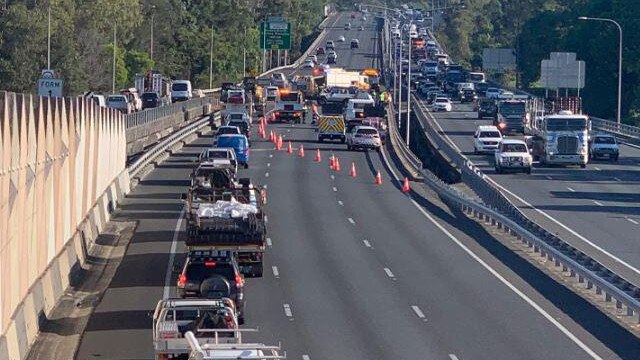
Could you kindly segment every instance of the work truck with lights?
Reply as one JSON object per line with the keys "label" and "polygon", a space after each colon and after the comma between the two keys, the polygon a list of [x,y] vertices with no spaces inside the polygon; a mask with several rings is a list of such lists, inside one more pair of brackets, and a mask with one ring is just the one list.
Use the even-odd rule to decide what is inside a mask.
{"label": "work truck with lights", "polygon": [[279,97],[275,104],[275,108],[273,113],[275,121],[284,121],[297,123],[301,123],[305,116],[304,97],[302,92],[300,91],[285,89],[279,89]]}

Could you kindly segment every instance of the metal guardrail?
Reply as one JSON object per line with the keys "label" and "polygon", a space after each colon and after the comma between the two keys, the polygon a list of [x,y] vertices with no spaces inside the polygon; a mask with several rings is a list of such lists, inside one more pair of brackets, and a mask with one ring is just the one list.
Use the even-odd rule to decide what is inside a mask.
{"label": "metal guardrail", "polygon": [[394,149],[397,149],[400,153],[401,157],[406,160],[411,167],[413,171],[411,171],[415,178],[422,171],[423,167],[422,161],[412,152],[405,142],[405,140],[399,135],[399,131],[394,114],[393,106],[387,106],[388,120],[387,122],[389,130],[388,132],[389,136],[388,137]]}
{"label": "metal guardrail", "polygon": [[171,115],[182,113],[210,104],[213,105],[219,105],[219,97],[215,96],[205,96],[207,97],[192,99],[184,102],[180,102],[145,110],[135,113],[124,115],[126,129],[138,126],[145,125]]}
{"label": "metal guardrail", "polygon": [[[205,117],[181,129],[165,139],[146,152],[131,165],[128,167],[130,180],[131,179],[135,178],[146,166],[155,161],[158,156],[166,151],[178,142],[208,124],[210,120],[209,117]],[[219,119],[221,115],[220,110],[211,114],[215,119]]]}
{"label": "metal guardrail", "polygon": [[626,137],[635,139],[640,140],[640,127],[633,126],[624,124],[618,124],[617,122],[594,117],[590,117],[592,128],[602,131]]}

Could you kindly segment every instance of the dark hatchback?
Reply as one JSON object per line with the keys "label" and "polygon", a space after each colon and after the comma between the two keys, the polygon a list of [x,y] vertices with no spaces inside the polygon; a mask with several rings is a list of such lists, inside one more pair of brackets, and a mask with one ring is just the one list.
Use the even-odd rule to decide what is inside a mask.
{"label": "dark hatchback", "polygon": [[152,92],[146,92],[141,95],[142,103],[142,107],[143,109],[152,108],[158,107],[162,105],[162,102],[160,97],[158,93]]}

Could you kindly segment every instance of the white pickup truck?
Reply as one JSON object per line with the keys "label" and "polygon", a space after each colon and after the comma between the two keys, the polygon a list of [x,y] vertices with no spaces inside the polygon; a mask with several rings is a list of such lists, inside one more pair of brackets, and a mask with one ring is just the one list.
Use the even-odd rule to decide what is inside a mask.
{"label": "white pickup truck", "polygon": [[188,331],[185,335],[192,350],[188,360],[230,360],[243,359],[247,360],[251,359],[256,360],[271,360],[286,359],[286,354],[283,353],[280,346],[271,346],[260,343],[244,343],[241,336],[243,332],[258,332],[254,329],[239,329],[234,332],[234,337],[237,341],[233,343],[210,343],[202,344],[194,333]]}
{"label": "white pickup truck", "polygon": [[158,301],[153,317],[153,343],[156,360],[165,360],[178,358],[190,354],[192,349],[185,335],[188,331],[201,344],[238,343],[238,333],[234,332],[238,327],[233,301],[225,298],[219,299],[203,299],[193,298],[189,299],[171,298]]}
{"label": "white pickup truck", "polygon": [[334,87],[323,90],[319,95],[318,102],[322,105],[332,103],[334,104],[345,103],[350,99],[355,98],[356,94],[356,89],[351,87],[347,88],[341,87]]}

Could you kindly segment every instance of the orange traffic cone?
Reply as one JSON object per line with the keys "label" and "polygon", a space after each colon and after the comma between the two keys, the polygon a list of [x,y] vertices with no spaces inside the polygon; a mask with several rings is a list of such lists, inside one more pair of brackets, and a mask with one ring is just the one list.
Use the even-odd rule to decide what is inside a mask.
{"label": "orange traffic cone", "polygon": [[352,166],[349,174],[351,177],[356,177],[357,175],[355,164],[355,162],[352,162]]}
{"label": "orange traffic cone", "polygon": [[293,152],[292,147],[291,141],[288,142],[287,153],[291,154]]}
{"label": "orange traffic cone", "polygon": [[269,141],[274,143],[276,142],[275,137],[273,130],[270,131],[270,136]]}
{"label": "orange traffic cone", "polygon": [[338,171],[337,172],[341,171],[339,159],[337,156],[335,159],[334,167],[334,171]]}
{"label": "orange traffic cone", "polygon": [[380,172],[378,171],[374,181],[374,184],[379,185],[383,184],[382,183],[382,178]]}
{"label": "orange traffic cone", "polygon": [[331,169],[333,170],[335,166],[335,156],[332,154],[329,160],[329,164],[330,168]]}
{"label": "orange traffic cone", "polygon": [[301,144],[299,148],[298,155],[300,157],[304,157],[305,155],[303,145]]}
{"label": "orange traffic cone", "polygon": [[409,182],[407,177],[405,177],[404,180],[402,188],[402,192],[406,193],[410,191],[410,187]]}
{"label": "orange traffic cone", "polygon": [[321,154],[319,148],[317,148],[317,152],[315,157],[314,160],[315,162],[319,162],[323,161],[321,159]]}
{"label": "orange traffic cone", "polygon": [[277,150],[281,150],[283,145],[282,135],[279,135],[277,139],[277,145],[276,143]]}

